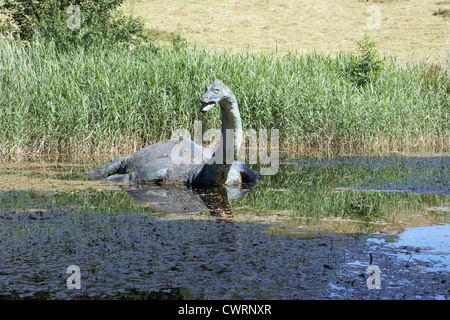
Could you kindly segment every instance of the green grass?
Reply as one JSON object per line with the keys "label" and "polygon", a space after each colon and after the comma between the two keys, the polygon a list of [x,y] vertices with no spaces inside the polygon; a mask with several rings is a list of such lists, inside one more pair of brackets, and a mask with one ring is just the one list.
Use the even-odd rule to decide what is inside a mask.
{"label": "green grass", "polygon": [[203,130],[220,127],[220,113],[218,109],[201,116],[199,99],[206,85],[218,77],[231,88],[237,97],[243,119],[244,129],[280,129],[281,147],[323,148],[340,152],[402,149],[417,148],[421,150],[448,151],[450,132],[449,61],[445,61],[430,72],[428,63],[412,64],[400,67],[392,60],[387,60],[377,79],[359,89],[346,74],[351,60],[350,55],[339,55],[334,58],[320,54],[288,55],[282,57],[266,54],[210,52],[193,46],[139,46],[132,49],[114,46],[58,52],[52,42],[42,41],[25,46],[4,38],[0,42],[0,153],[4,155],[20,152],[36,152],[45,153],[124,152],[169,138],[174,129],[186,128],[192,132],[194,120],[203,119]]}
{"label": "green grass", "polygon": [[57,210],[61,210],[102,213],[121,213],[125,212],[142,213],[153,213],[158,211],[151,208],[139,205],[129,196],[111,190],[100,192],[90,189],[66,192],[53,193],[51,192],[15,191],[0,193],[0,205],[3,210],[26,211],[34,212],[42,210],[46,211]]}

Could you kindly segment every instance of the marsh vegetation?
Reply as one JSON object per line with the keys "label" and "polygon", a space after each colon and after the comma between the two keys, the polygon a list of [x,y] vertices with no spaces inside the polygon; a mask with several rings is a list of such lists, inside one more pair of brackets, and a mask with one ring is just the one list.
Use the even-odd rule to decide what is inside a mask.
{"label": "marsh vegetation", "polygon": [[212,77],[221,78],[234,92],[240,105],[244,129],[280,129],[280,146],[300,149],[319,148],[337,152],[351,152],[412,150],[449,151],[450,114],[448,65],[412,64],[402,67],[387,59],[376,73],[364,74],[354,69],[355,59],[349,54],[334,58],[318,54],[276,56],[265,54],[211,52],[195,47],[137,46],[132,49],[123,46],[83,48],[79,47],[60,52],[52,41],[43,40],[24,45],[7,38],[0,42],[1,93],[0,102],[2,106],[0,150],[3,155],[19,152],[56,153],[116,152],[140,148],[153,142],[168,139],[175,129],[184,128],[191,130],[195,119],[203,120],[203,128],[218,128],[220,124],[219,112],[200,118],[198,98]]}
{"label": "marsh vegetation", "polygon": [[[328,1],[323,9],[307,1],[249,1],[249,5],[232,1],[223,6],[224,13],[211,24],[209,7],[183,1],[72,1],[85,6],[81,29],[67,27],[67,1],[20,1],[3,1],[2,9],[21,12],[1,27],[0,62],[0,299],[198,299],[283,299],[367,298],[372,299],[448,299],[448,253],[445,244],[428,247],[437,237],[435,230],[447,237],[449,206],[450,78],[448,57],[421,60],[403,59],[401,63],[393,55],[384,55],[387,46],[394,51],[405,47],[405,41],[392,42],[392,30],[403,24],[406,41],[416,40],[425,48],[441,53],[445,37],[441,31],[449,24],[444,10],[432,15],[438,4],[419,0],[419,5],[407,11],[406,1],[368,1],[382,6],[384,17],[382,31],[352,32],[367,19],[365,2]],[[192,189],[183,189],[182,196],[167,189],[147,189],[145,185],[104,183],[81,175],[116,157],[171,137],[172,131],[182,128],[194,133],[194,121],[201,120],[203,130],[220,127],[219,111],[201,117],[199,100],[204,87],[218,77],[236,94],[245,130],[279,129],[281,162],[277,174],[259,179],[246,196],[230,199],[225,192],[207,199]],[[139,194],[158,196],[167,206],[188,193],[200,204],[169,213],[152,203],[135,197]],[[383,268],[384,290],[367,290],[364,274],[368,264],[375,263]],[[71,264],[81,265],[84,286],[80,292],[67,291],[65,268]],[[418,244],[399,240],[405,229],[434,226]],[[417,37],[410,18],[426,7],[427,20],[418,22],[429,31],[426,37]],[[211,202],[230,204],[224,215],[212,217]],[[191,13],[202,11],[202,18],[194,26]],[[22,10],[40,2],[40,13]],[[126,15],[136,11],[144,13],[141,20]],[[338,22],[354,21],[344,28],[336,28]],[[421,260],[423,256],[437,258],[433,263]],[[262,45],[261,32],[271,40]],[[251,10],[258,18],[244,18]],[[364,12],[355,23],[355,12]],[[304,37],[292,37],[302,29]],[[109,11],[98,5],[107,2]],[[258,163],[251,168],[259,173]],[[307,13],[307,20],[297,19]]]}

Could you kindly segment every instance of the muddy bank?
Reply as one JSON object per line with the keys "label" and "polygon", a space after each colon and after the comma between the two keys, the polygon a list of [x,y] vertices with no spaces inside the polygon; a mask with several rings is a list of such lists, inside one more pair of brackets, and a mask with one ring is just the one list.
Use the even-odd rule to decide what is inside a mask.
{"label": "muddy bank", "polygon": [[[394,246],[398,236],[388,235],[360,235],[340,236],[330,233],[303,233],[290,236],[279,234],[275,228],[253,223],[233,223],[219,218],[183,220],[161,220],[150,214],[116,214],[88,213],[75,210],[61,210],[17,212],[0,210],[0,298],[5,299],[106,299],[110,298],[155,299],[404,299],[449,299],[449,272],[441,267],[442,259],[438,261],[420,259],[419,254],[436,252],[425,247]],[[379,266],[381,273],[381,289],[368,290],[366,269],[371,264]],[[80,266],[81,289],[68,289],[66,283],[69,276],[66,272],[69,265]]]}

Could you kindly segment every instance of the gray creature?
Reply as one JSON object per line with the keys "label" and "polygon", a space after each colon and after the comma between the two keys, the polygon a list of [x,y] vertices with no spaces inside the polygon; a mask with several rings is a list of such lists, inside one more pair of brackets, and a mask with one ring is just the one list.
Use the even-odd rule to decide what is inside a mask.
{"label": "gray creature", "polygon": [[[222,135],[221,144],[215,152],[210,149],[201,146],[186,138],[177,138],[151,145],[131,155],[118,158],[95,171],[85,173],[85,174],[105,177],[109,180],[168,183],[182,183],[186,185],[203,186],[238,185],[245,183],[254,183],[259,176],[253,172],[247,165],[234,161],[237,157],[243,140],[242,124],[236,98],[230,89],[219,80],[215,80],[212,84],[208,85],[200,100],[202,104],[201,111],[206,113],[217,104],[221,106],[222,120]],[[202,161],[181,161],[182,153],[189,155],[202,155]]]}

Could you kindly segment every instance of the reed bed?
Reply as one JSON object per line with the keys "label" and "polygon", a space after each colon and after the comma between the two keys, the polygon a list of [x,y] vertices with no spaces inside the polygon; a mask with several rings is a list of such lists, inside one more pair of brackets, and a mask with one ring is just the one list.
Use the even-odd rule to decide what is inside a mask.
{"label": "reed bed", "polygon": [[359,87],[347,76],[346,71],[352,60],[348,53],[333,57],[314,53],[303,55],[292,53],[282,56],[268,53],[254,54],[246,52],[235,54],[188,46],[171,46],[139,45],[132,48],[120,46],[97,46],[87,49],[80,47],[60,52],[52,41],[36,41],[26,44],[3,38],[0,42],[0,152],[3,156],[18,153],[87,153],[96,154],[129,152],[158,141],[169,139],[173,130],[183,128],[193,131],[195,120],[203,120],[203,130],[220,127],[220,113],[218,109],[203,115],[199,112],[200,106],[199,99],[206,85],[218,77],[231,88],[237,97],[245,129],[279,129],[280,147],[306,151],[317,148],[342,152],[409,150],[449,151],[450,143],[449,59],[437,67],[426,62],[400,65],[393,59],[387,59],[379,76],[364,87]]}

